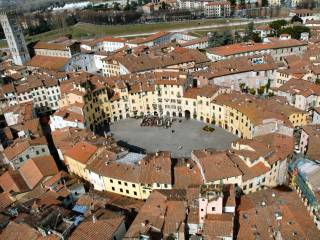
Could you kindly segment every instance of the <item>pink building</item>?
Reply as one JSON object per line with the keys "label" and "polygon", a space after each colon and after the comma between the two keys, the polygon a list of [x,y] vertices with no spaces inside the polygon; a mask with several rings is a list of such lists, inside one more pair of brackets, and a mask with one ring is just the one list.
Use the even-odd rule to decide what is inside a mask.
{"label": "pink building", "polygon": [[[207,215],[220,215],[224,213],[228,209],[227,212],[234,213],[234,212],[227,208],[228,207],[223,205],[224,201],[224,187],[220,185],[216,185],[212,184],[213,185],[202,185],[200,190],[199,201],[199,224],[202,225],[205,221]],[[234,192],[234,188],[233,187],[229,189],[230,192]],[[232,193],[233,197],[234,199],[234,195]]]}

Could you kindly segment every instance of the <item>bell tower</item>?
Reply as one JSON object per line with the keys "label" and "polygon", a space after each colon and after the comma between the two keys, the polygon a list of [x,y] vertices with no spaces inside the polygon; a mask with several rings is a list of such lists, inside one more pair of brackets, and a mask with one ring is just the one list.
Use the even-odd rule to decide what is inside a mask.
{"label": "bell tower", "polygon": [[13,61],[16,65],[23,65],[28,61],[30,60],[30,56],[25,41],[23,33],[19,24],[16,17],[17,15],[16,11],[10,10],[7,11],[2,9],[1,11],[0,9],[0,21],[3,28],[8,45],[9,46]]}

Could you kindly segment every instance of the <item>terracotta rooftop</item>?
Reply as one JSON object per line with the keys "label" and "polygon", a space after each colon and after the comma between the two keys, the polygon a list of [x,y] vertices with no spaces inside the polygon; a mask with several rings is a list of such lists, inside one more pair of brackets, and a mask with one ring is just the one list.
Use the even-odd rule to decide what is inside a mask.
{"label": "terracotta rooftop", "polygon": [[74,231],[73,231],[68,239],[73,240],[92,240],[101,239],[110,240],[114,239],[115,235],[124,221],[124,217],[115,217],[117,218],[105,219],[98,219],[94,222],[91,220],[84,221],[79,224]]}
{"label": "terracotta rooftop", "polygon": [[38,137],[40,138],[32,139],[17,139],[8,147],[2,152],[9,161],[13,159],[17,156],[22,153],[26,150],[31,146],[36,145],[46,145],[47,143],[45,137]]}
{"label": "terracotta rooftop", "polygon": [[319,235],[319,231],[313,222],[308,212],[296,192],[289,189],[268,189],[246,195],[242,197],[239,209],[240,230],[236,239],[245,240],[255,240],[257,235],[262,239],[270,239],[270,234],[281,234],[281,237],[285,239],[317,239]]}
{"label": "terracotta rooftop", "polygon": [[42,68],[50,70],[60,70],[68,63],[70,59],[68,58],[60,57],[56,57],[46,56],[36,55],[38,56],[34,56],[30,61],[26,63],[26,65],[31,67]]}
{"label": "terracotta rooftop", "polygon": [[86,164],[91,157],[97,152],[98,148],[95,146],[84,141],[81,141],[76,144],[71,148],[65,152],[65,156],[69,157],[70,158],[83,164]]}
{"label": "terracotta rooftop", "polygon": [[204,182],[212,182],[220,180],[227,178],[242,176],[242,172],[238,169],[237,165],[233,162],[230,156],[227,152],[221,152],[205,150],[195,150],[191,153],[196,157],[196,161],[198,161],[198,165],[201,171],[203,171],[204,177]]}
{"label": "terracotta rooftop", "polygon": [[18,170],[9,170],[0,176],[0,185],[3,190],[8,193],[13,192],[19,193],[21,192],[25,192],[29,191],[29,188],[26,182]]}
{"label": "terracotta rooftop", "polygon": [[42,180],[46,177],[56,175],[54,174],[58,173],[58,169],[54,160],[51,156],[44,156],[40,157],[37,157],[27,160],[19,170],[20,173],[24,179],[30,189],[32,189]]}
{"label": "terracotta rooftop", "polygon": [[208,214],[204,222],[203,229],[203,236],[205,239],[212,240],[218,239],[224,237],[229,237],[233,236],[233,218],[232,214],[228,213],[225,213],[221,214]]}
{"label": "terracotta rooftop", "polygon": [[36,49],[43,49],[54,50],[67,51],[69,46],[70,46],[69,44],[53,43],[41,42],[37,42],[34,46],[33,48]]}
{"label": "terracotta rooftop", "polygon": [[319,160],[320,158],[320,150],[319,146],[320,142],[320,125],[318,124],[316,125],[309,125],[303,126],[303,131],[305,131],[308,135],[308,145],[306,155],[310,158],[315,160]]}
{"label": "terracotta rooftop", "polygon": [[225,46],[218,47],[207,49],[207,52],[221,56],[231,56],[237,54],[266,50],[271,49],[287,48],[292,47],[301,46],[305,46],[308,44],[305,42],[293,39],[285,40],[280,40],[273,38],[268,38],[272,41],[271,42],[261,43],[256,43],[252,42],[246,43],[238,43]]}

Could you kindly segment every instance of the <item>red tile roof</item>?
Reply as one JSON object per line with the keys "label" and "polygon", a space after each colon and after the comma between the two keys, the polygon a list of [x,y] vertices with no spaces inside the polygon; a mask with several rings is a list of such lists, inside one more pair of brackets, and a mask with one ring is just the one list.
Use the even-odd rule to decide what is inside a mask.
{"label": "red tile roof", "polygon": [[98,240],[96,239],[113,240],[113,238],[115,234],[123,222],[124,221],[124,217],[115,217],[117,218],[105,219],[99,219],[94,222],[91,220],[84,221],[78,226],[76,228],[72,233],[69,238],[71,240]]}
{"label": "red tile roof", "polygon": [[26,63],[26,65],[31,67],[42,68],[50,70],[59,70],[63,68],[69,61],[70,60],[69,58],[59,57],[44,56],[36,55],[38,56],[34,56],[30,61]]}
{"label": "red tile roof", "polygon": [[30,189],[33,189],[43,178],[48,176],[52,176],[58,173],[58,169],[52,156],[41,156],[43,157],[38,157],[27,160],[24,164],[19,170],[25,181]]}
{"label": "red tile roof", "polygon": [[80,141],[82,142],[79,142],[74,146],[70,149],[66,151],[65,156],[66,156],[83,164],[86,164],[88,161],[92,156],[98,149],[97,147],[88,143],[84,141]]}

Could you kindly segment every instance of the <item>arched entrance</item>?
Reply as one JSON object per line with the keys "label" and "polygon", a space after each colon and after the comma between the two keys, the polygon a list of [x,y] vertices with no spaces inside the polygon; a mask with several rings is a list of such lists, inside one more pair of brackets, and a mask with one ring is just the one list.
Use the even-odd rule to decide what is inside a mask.
{"label": "arched entrance", "polygon": [[173,112],[172,115],[174,117],[176,117],[176,112]]}
{"label": "arched entrance", "polygon": [[191,115],[190,111],[189,110],[185,110],[185,117],[186,119],[190,119]]}

